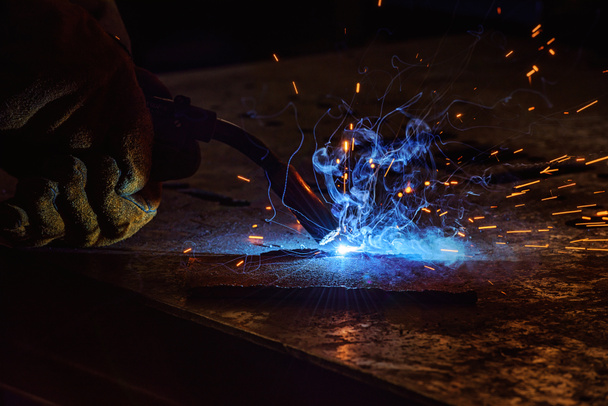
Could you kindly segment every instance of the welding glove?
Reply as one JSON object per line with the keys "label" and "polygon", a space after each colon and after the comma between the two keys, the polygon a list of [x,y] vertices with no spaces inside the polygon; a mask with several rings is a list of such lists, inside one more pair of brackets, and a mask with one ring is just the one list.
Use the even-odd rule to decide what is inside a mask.
{"label": "welding glove", "polygon": [[72,246],[101,246],[111,244],[131,236],[154,217],[160,201],[161,184],[149,179],[152,163],[153,128],[142,90],[138,85],[134,66],[129,55],[85,9],[67,0],[0,0],[0,167],[18,179],[15,197],[0,204],[0,236],[14,245],[39,246],[55,241]]}

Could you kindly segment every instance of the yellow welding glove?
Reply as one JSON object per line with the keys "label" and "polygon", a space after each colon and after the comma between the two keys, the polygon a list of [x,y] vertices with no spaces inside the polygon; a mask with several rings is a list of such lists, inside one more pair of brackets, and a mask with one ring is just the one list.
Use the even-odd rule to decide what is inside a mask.
{"label": "yellow welding glove", "polygon": [[38,246],[56,242],[72,246],[101,246],[111,244],[131,236],[154,217],[160,201],[161,183],[150,181],[153,129],[143,93],[137,82],[134,65],[128,53],[84,8],[67,0],[0,0],[0,166],[19,180],[15,196],[8,201],[0,203],[0,236],[14,245]]}

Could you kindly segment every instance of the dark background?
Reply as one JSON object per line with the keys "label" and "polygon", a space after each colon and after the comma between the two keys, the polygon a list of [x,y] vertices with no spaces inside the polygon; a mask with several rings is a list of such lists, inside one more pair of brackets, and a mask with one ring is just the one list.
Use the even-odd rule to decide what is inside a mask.
{"label": "dark background", "polygon": [[[608,48],[604,39],[607,33],[604,1],[597,0],[578,1],[574,0],[511,0],[507,1],[475,0],[384,0],[379,8],[376,0],[319,0],[297,1],[272,0],[264,1],[228,0],[206,1],[178,0],[155,1],[151,0],[116,0],[132,38],[135,62],[157,73],[169,71],[225,65],[272,58],[273,53],[286,57],[337,50],[364,45],[376,37],[381,41],[398,41],[423,37],[462,33],[482,26],[485,30],[498,30],[510,36],[529,36],[531,29],[540,23],[563,44],[587,49],[605,55]],[[502,14],[496,13],[499,6]]]}

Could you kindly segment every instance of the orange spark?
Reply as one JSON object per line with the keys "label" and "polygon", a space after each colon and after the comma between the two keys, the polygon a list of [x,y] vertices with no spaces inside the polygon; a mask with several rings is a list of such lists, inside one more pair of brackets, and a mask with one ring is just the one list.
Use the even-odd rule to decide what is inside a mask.
{"label": "orange spark", "polygon": [[423,266],[426,268],[434,271],[435,269],[429,266],[425,265]]}
{"label": "orange spark", "polygon": [[273,55],[272,55],[276,62],[279,62],[279,58],[278,57],[274,52]]}
{"label": "orange spark", "polygon": [[186,253],[188,253],[192,251],[192,248],[188,248],[183,251],[184,255]]}
{"label": "orange spark", "polygon": [[357,82],[356,87],[356,93],[358,94],[360,91],[360,84],[361,83]]}
{"label": "orange spark", "polygon": [[542,174],[551,174],[551,172],[555,172],[559,170],[560,169],[550,169],[550,166],[547,167],[541,171],[539,172]]}
{"label": "orange spark", "polygon": [[571,210],[573,211],[556,212],[551,214],[554,215],[561,215],[566,214],[579,213],[583,211],[581,210]]}
{"label": "orange spark", "polygon": [[591,106],[599,102],[598,101],[596,98],[596,100],[582,107],[575,112],[578,113]]}
{"label": "orange spark", "polygon": [[551,163],[556,161],[561,160],[568,157],[567,153],[566,155],[563,155],[557,158],[555,158],[549,161]]}
{"label": "orange spark", "polygon": [[598,162],[603,161],[608,159],[608,156],[604,156],[606,157],[599,158],[591,161],[586,162],[585,165],[588,165],[593,164]]}
{"label": "orange spark", "polygon": [[481,226],[477,228],[479,229],[494,229],[498,227],[495,225],[491,225],[493,226]]}
{"label": "orange spark", "polygon": [[244,262],[244,260],[239,261],[236,265],[236,267],[237,267],[241,266]]}
{"label": "orange spark", "polygon": [[514,51],[512,50],[508,52],[505,56],[506,57],[508,57],[514,53]]}
{"label": "orange spark", "polygon": [[242,176],[238,175],[237,178],[246,182],[250,182],[251,180]]}
{"label": "orange spark", "polygon": [[256,240],[261,240],[265,237],[261,236],[257,236],[253,235],[252,236],[248,236],[249,239]]}
{"label": "orange spark", "polygon": [[295,81],[292,81],[292,84],[296,95],[298,95],[299,94]]}
{"label": "orange spark", "polygon": [[534,184],[541,182],[539,181],[541,180],[537,180],[523,184],[515,186],[513,187],[516,189],[517,189]]}
{"label": "orange spark", "polygon": [[506,198],[516,197],[517,196],[523,195],[527,192],[525,191],[521,191],[523,192],[515,192],[510,195],[506,196]]}
{"label": "orange spark", "polygon": [[390,169],[395,159],[394,157],[393,159],[389,165],[389,166],[386,171],[384,175],[385,178],[387,176]]}

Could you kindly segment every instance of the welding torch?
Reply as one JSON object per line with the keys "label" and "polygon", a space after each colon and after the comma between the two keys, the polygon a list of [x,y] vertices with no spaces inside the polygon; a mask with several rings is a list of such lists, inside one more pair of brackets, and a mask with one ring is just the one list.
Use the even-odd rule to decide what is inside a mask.
{"label": "welding torch", "polygon": [[206,142],[216,140],[224,143],[244,154],[264,170],[273,191],[280,197],[282,202],[295,216],[315,241],[320,242],[324,237],[338,228],[338,222],[327,207],[312,190],[292,165],[286,164],[261,141],[235,124],[218,118],[215,112],[193,106],[189,98],[184,96],[177,96],[173,99],[151,96],[146,100],[153,120],[155,135],[155,149],[179,149],[195,140]]}

